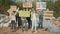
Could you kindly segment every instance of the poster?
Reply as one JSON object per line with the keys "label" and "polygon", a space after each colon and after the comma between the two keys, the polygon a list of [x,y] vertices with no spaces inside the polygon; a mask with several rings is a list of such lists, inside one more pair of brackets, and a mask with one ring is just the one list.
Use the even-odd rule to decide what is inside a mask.
{"label": "poster", "polygon": [[10,7],[11,12],[12,11],[16,11],[17,7],[18,6],[12,5]]}
{"label": "poster", "polygon": [[51,19],[53,16],[53,11],[45,10],[47,11],[43,11],[43,18],[46,19]]}
{"label": "poster", "polygon": [[41,9],[46,9],[46,2],[36,2],[36,10]]}
{"label": "poster", "polygon": [[36,9],[40,9],[40,2],[37,2],[36,5]]}
{"label": "poster", "polygon": [[23,2],[23,8],[31,8],[32,6],[32,2]]}
{"label": "poster", "polygon": [[30,17],[30,11],[19,11],[19,16],[22,17]]}

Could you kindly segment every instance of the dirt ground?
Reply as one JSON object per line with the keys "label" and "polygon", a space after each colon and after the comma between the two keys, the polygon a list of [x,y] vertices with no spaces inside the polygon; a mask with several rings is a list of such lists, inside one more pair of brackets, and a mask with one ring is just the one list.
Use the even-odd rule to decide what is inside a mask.
{"label": "dirt ground", "polygon": [[32,30],[30,29],[27,31],[22,31],[22,29],[18,29],[16,32],[12,32],[12,29],[9,27],[5,28],[0,28],[0,34],[56,34],[48,31],[43,30],[45,29],[38,29],[36,33],[32,32]]}

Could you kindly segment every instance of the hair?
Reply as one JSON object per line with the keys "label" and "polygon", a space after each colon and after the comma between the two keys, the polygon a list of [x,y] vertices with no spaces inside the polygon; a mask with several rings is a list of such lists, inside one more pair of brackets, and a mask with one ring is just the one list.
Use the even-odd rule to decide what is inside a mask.
{"label": "hair", "polygon": [[14,14],[16,11],[13,11]]}

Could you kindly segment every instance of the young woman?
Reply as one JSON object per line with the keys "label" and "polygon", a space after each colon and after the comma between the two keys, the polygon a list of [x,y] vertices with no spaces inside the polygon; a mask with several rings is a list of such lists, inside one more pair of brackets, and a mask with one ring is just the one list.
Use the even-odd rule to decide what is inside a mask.
{"label": "young woman", "polygon": [[31,11],[31,15],[32,25],[32,30],[36,32],[38,31],[36,31],[37,27],[37,23],[36,16],[36,12],[34,10],[32,13]]}
{"label": "young woman", "polygon": [[16,31],[16,16],[15,18],[16,13],[17,12],[13,11],[11,17],[11,24],[13,31]]}

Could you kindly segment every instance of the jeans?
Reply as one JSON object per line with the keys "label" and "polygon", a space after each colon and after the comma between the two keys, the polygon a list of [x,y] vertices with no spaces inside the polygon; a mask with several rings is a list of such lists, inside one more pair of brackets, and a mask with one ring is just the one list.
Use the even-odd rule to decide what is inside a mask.
{"label": "jeans", "polygon": [[11,29],[12,27],[13,31],[16,31],[16,23],[13,19],[11,22],[11,27],[12,25]]}
{"label": "jeans", "polygon": [[26,18],[28,21],[29,26],[28,24],[29,27],[27,28],[31,28],[31,19],[30,18],[32,17],[28,17]]}
{"label": "jeans", "polygon": [[39,27],[42,28],[43,28],[43,16],[41,14],[39,17]]}

